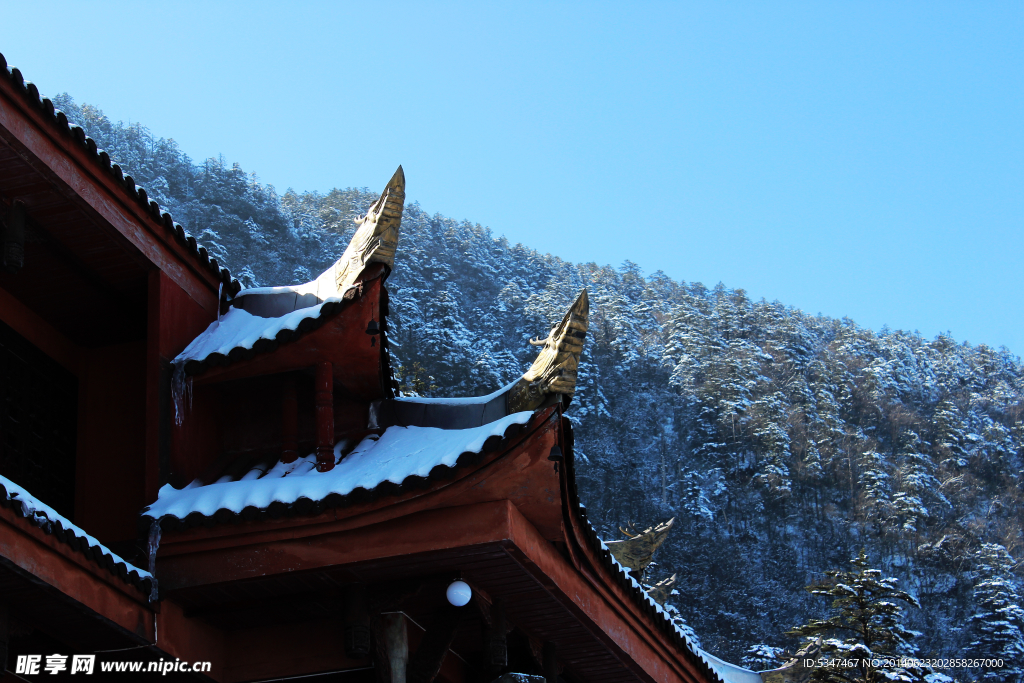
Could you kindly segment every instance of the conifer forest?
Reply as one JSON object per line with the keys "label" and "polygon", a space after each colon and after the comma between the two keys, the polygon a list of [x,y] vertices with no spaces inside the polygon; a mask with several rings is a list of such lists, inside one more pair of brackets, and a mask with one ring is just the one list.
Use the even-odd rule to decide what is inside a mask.
{"label": "conifer forest", "polygon": [[[918,604],[904,610],[905,653],[925,657],[1002,657],[1024,662],[1024,612],[1020,607],[1024,536],[1024,366],[1010,351],[884,328],[876,333],[849,320],[809,315],[777,301],[752,300],[738,287],[675,281],[660,272],[645,275],[640,264],[576,264],[496,236],[478,224],[425,213],[412,201],[406,207],[394,273],[389,278],[391,359],[403,393],[462,396],[488,393],[521,375],[536,354],[528,339],[545,336],[581,288],[588,287],[592,313],[575,397],[568,413],[575,424],[579,491],[600,536],[614,541],[629,522],[641,528],[676,516],[675,527],[644,578],[650,585],[677,572],[676,592],[670,599],[705,651],[758,670],[777,666],[803,644],[790,630],[827,615],[830,602],[804,587],[821,583],[829,570],[846,570],[859,553]],[[195,163],[168,138],[157,137],[144,127],[111,122],[97,109],[61,95],[53,101],[247,287],[308,282],[340,256],[376,192],[364,189],[282,193],[220,157]],[[949,670],[957,680],[973,680],[985,672]],[[998,681],[1022,675],[1004,668]]]}

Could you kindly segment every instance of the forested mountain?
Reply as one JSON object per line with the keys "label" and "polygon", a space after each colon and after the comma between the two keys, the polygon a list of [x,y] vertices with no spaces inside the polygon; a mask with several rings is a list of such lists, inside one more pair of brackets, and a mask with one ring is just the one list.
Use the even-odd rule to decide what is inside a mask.
{"label": "forested mountain", "polygon": [[[1024,367],[1009,351],[886,329],[876,333],[845,319],[811,316],[777,302],[751,301],[742,289],[678,282],[629,262],[617,267],[572,263],[493,236],[485,227],[423,212],[415,202],[406,207],[395,270],[390,279],[394,363],[404,389],[429,396],[486,393],[522,374],[535,354],[527,339],[544,335],[583,286],[590,290],[591,324],[570,416],[576,424],[581,494],[605,539],[620,538],[619,525],[679,519],[648,578],[679,574],[678,594],[672,599],[708,651],[738,663],[755,644],[796,649],[784,632],[825,610],[828,604],[802,590],[831,568],[844,568],[860,549],[922,604],[907,615],[921,656],[998,656],[999,648],[1023,647],[1020,602],[1024,515]],[[247,286],[308,281],[340,255],[375,194],[365,189],[279,194],[250,174],[217,158],[194,164],[170,140],[156,137],[139,125],[112,124],[95,107],[78,106],[64,94],[55,102]]]}

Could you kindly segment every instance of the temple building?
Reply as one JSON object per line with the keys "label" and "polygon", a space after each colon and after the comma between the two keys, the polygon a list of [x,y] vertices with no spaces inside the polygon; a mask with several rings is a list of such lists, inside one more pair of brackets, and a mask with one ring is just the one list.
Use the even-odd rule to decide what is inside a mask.
{"label": "temple building", "polygon": [[522,681],[578,683],[761,681],[761,676],[715,659],[696,648],[595,533],[577,494],[572,427],[564,412],[572,398],[590,310],[585,290],[538,346],[538,357],[520,379],[483,397],[424,398],[399,396],[389,363],[387,280],[396,263],[406,189],[401,166],[366,213],[348,249],[325,273],[304,285],[245,289],[105,154],[0,56],[0,230],[4,248],[0,284],[0,659],[10,680],[79,680],[78,661],[94,654],[95,676],[111,661],[138,665],[108,679],[243,682],[294,680],[399,683]]}

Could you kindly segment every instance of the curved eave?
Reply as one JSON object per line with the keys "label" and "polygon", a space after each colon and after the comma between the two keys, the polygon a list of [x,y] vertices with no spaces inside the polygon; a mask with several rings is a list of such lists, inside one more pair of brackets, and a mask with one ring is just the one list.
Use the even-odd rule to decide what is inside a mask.
{"label": "curved eave", "polygon": [[52,130],[65,139],[70,138],[94,167],[111,178],[128,200],[139,205],[152,222],[186,250],[199,269],[206,271],[223,284],[229,295],[233,295],[241,289],[239,282],[232,278],[230,272],[209,255],[205,247],[201,245],[155,201],[150,199],[146,190],[136,184],[132,176],[126,175],[119,165],[112,162],[107,152],[99,148],[94,140],[86,135],[82,128],[69,122],[65,114],[55,108],[50,99],[42,97],[34,84],[25,80],[19,69],[8,67],[5,57],[0,52],[0,76],[10,83],[30,109],[36,111]]}
{"label": "curved eave", "polygon": [[[276,501],[265,507],[249,506],[238,512],[222,507],[211,515],[193,512],[180,519],[169,514],[159,518],[161,532],[180,532],[194,528],[246,522],[265,522],[287,518],[316,517],[329,510],[367,505],[390,498],[395,499],[440,488],[448,482],[461,478],[472,471],[489,456],[509,451],[526,435],[534,430],[544,421],[536,412],[526,424],[510,424],[500,436],[494,435],[486,439],[479,451],[465,451],[458,456],[453,466],[439,465],[433,467],[427,476],[410,475],[398,483],[385,481],[370,489],[359,487],[344,495],[333,493],[320,500],[301,497],[291,503]],[[144,510],[140,520],[143,532],[156,520]]]}
{"label": "curved eave", "polygon": [[348,307],[356,299],[355,290],[349,290],[340,301],[324,303],[316,316],[303,319],[294,330],[285,328],[281,330],[272,338],[261,337],[248,348],[240,346],[234,348],[226,354],[214,352],[201,359],[187,360],[183,366],[185,374],[192,377],[200,376],[212,368],[228,366],[232,364],[251,360],[260,355],[273,353],[281,346],[296,341],[305,335],[322,327],[325,323]]}
{"label": "curved eave", "polygon": [[568,520],[566,532],[573,535],[576,543],[586,551],[589,557],[598,560],[591,563],[600,570],[604,580],[619,587],[651,624],[670,643],[709,681],[724,681],[683,634],[679,632],[668,616],[613,557],[588,520],[586,509],[580,500],[575,477],[574,455],[572,445],[571,428],[566,418],[565,423],[569,437],[565,457],[565,479],[567,498],[565,504]]}
{"label": "curved eave", "polygon": [[372,267],[367,270],[364,278],[345,291],[340,300],[322,303],[316,314],[302,319],[294,329],[284,328],[276,332],[273,337],[260,337],[250,347],[236,346],[226,353],[213,352],[200,359],[188,359],[181,365],[186,376],[196,378],[215,368],[223,368],[272,354],[282,347],[293,343],[321,328],[363,297],[367,285],[379,279],[380,293],[379,315],[380,319],[381,351],[383,354],[388,347],[387,336],[388,293],[383,283],[389,273],[384,267]]}

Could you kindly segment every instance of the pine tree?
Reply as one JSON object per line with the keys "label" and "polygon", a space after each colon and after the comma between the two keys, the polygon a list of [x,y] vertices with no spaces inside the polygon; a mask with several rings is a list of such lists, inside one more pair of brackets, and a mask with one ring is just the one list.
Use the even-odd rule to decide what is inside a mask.
{"label": "pine tree", "polygon": [[857,557],[851,560],[852,571],[829,570],[825,582],[806,587],[811,594],[832,599],[831,608],[834,614],[823,620],[813,620],[789,631],[788,635],[811,639],[823,637],[820,659],[831,660],[833,664],[816,668],[811,680],[833,683],[875,683],[879,681],[924,681],[923,672],[910,667],[877,666],[886,658],[913,655],[916,650],[911,642],[916,634],[901,625],[902,607],[899,602],[919,608],[918,601],[910,594],[896,588],[896,578],[882,578],[881,570],[870,568],[866,552],[863,548]]}
{"label": "pine tree", "polygon": [[1021,606],[1021,596],[1011,574],[1013,560],[1002,545],[987,543],[977,553],[977,582],[974,588],[974,597],[979,611],[970,618],[971,629],[976,639],[969,645],[969,656],[981,659],[1003,659],[1003,667],[986,667],[981,680],[1004,681],[1008,683],[1018,683],[1024,679],[1024,610]]}
{"label": "pine tree", "polygon": [[783,648],[772,646],[765,644],[759,644],[751,647],[746,651],[741,661],[742,666],[753,671],[765,671],[777,668],[782,664],[785,658]]}

